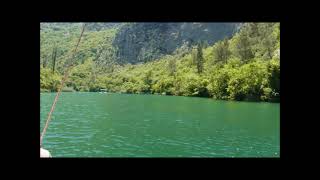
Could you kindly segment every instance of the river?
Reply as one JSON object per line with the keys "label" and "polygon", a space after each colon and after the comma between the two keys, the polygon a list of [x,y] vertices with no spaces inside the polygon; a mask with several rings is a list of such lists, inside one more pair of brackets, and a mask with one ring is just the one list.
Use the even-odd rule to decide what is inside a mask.
{"label": "river", "polygon": [[[149,95],[103,93],[78,92],[76,93],[62,93],[59,100],[43,142],[43,146],[50,151],[53,157],[280,157],[280,103],[220,101],[207,98]],[[44,122],[54,99],[55,93],[41,93],[41,110],[40,133],[44,125]]]}

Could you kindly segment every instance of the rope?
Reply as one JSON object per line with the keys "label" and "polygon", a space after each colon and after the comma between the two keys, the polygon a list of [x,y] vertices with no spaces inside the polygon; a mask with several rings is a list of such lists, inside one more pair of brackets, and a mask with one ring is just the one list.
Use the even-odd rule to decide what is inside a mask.
{"label": "rope", "polygon": [[[61,91],[67,78],[68,78],[69,73],[68,73],[69,71],[72,67],[72,62],[68,65],[63,78],[61,82],[61,84],[56,95],[50,111],[48,114],[48,115],[45,126],[41,134],[40,141],[40,146],[42,143],[42,141],[48,127],[49,123],[51,119],[52,114],[54,110],[59,97],[61,93]],[[73,60],[75,55],[80,42],[82,36],[84,31],[85,27],[86,24],[84,22],[81,33],[75,48],[72,55],[71,60]]]}

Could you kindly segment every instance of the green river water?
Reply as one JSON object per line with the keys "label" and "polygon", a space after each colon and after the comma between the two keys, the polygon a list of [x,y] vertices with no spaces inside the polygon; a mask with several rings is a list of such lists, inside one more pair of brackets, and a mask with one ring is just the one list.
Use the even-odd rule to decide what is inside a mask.
{"label": "green river water", "polygon": [[[58,102],[43,143],[44,148],[49,150],[53,157],[280,157],[280,103],[235,102],[231,101],[219,101],[207,98],[146,95],[100,93],[62,93]],[[54,99],[55,93],[41,93],[41,110],[40,133],[44,125],[44,122]]]}

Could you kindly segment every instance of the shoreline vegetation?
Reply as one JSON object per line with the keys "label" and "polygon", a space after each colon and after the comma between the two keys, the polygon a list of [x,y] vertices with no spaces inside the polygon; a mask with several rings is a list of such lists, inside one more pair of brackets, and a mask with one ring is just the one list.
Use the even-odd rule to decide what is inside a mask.
{"label": "shoreline vegetation", "polygon": [[[152,94],[150,93],[133,93],[115,92],[97,91],[61,91],[64,93],[101,93],[114,94],[118,94],[135,95],[146,95],[163,96],[172,96],[185,97],[210,99],[214,100],[223,101],[228,101],[233,102],[231,101],[238,102],[253,102],[270,103],[280,103],[280,99],[276,99],[267,101],[263,101],[255,99],[246,99],[239,101],[235,100],[223,99],[216,99],[208,97],[195,96],[191,96],[173,95],[169,95],[157,93]],[[45,93],[56,93],[56,91],[51,91],[43,90],[39,92],[42,94]]]}
{"label": "shoreline vegetation", "polygon": [[[150,94],[197,97],[203,97],[221,100],[250,101],[280,102],[280,23],[245,23],[232,37],[221,40],[211,45],[201,42],[192,45],[184,44],[173,53],[152,61],[136,64],[124,63],[119,63],[114,58],[112,43],[112,39],[116,33],[116,30],[110,29],[99,32],[87,32],[86,37],[77,57],[81,59],[71,71],[66,86],[61,91],[66,92],[100,92],[101,90],[114,93],[137,94]],[[41,50],[43,55],[40,68],[40,92],[56,92],[63,75],[63,67],[66,55],[56,59],[56,50],[52,51],[52,47],[47,44]],[[47,32],[41,35],[41,39],[52,38],[56,32]],[[97,41],[103,41],[106,40],[101,49],[96,50],[91,49],[98,47]],[[44,59],[50,59],[52,56],[54,60],[50,65]],[[70,40],[70,46],[63,47],[70,50],[72,40]],[[98,59],[102,56],[96,54],[104,54],[104,59]],[[53,38],[60,38],[60,35]],[[90,38],[95,39],[90,42]]]}

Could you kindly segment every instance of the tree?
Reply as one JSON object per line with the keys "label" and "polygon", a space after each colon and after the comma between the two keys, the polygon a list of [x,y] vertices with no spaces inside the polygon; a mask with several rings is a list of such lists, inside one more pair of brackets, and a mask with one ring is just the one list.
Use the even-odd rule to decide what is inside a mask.
{"label": "tree", "polygon": [[211,96],[216,99],[227,99],[228,95],[227,88],[228,86],[229,76],[228,74],[230,70],[226,65],[226,67],[218,69],[213,69],[211,75],[210,82],[208,86],[209,91]]}
{"label": "tree", "polygon": [[277,59],[273,59],[269,62],[268,67],[268,71],[270,75],[269,77],[270,87],[272,91],[272,97],[274,97],[278,98],[280,95],[280,61]]}
{"label": "tree", "polygon": [[143,77],[144,84],[146,84],[148,86],[147,91],[149,92],[151,88],[152,82],[152,72],[153,71],[149,70],[145,73],[144,79]]}
{"label": "tree", "polygon": [[214,51],[213,55],[214,53],[214,62],[220,62],[227,63],[228,58],[230,57],[231,53],[229,49],[229,41],[226,39],[225,39],[222,41],[217,42],[213,50]]}
{"label": "tree", "polygon": [[192,55],[193,61],[193,62],[196,66],[197,67],[197,71],[200,75],[203,71],[203,67],[204,61],[202,49],[203,47],[201,42],[197,44],[197,47],[195,51],[193,51],[193,57]]}
{"label": "tree", "polygon": [[176,62],[175,58],[171,58],[170,60],[169,58],[168,68],[170,77],[171,76],[173,76],[175,74],[176,70]]}
{"label": "tree", "polygon": [[272,38],[272,36],[270,36],[262,40],[261,45],[264,53],[263,54],[264,59],[272,59],[275,45],[276,42],[275,39]]}
{"label": "tree", "polygon": [[40,68],[40,89],[50,91],[57,91],[60,84],[61,79],[62,77],[57,73],[53,74],[51,70],[48,68]]}
{"label": "tree", "polygon": [[274,51],[277,47],[277,41],[278,39],[280,43],[279,34],[278,32],[279,28],[278,23],[247,23],[242,29],[240,33],[240,37],[241,35],[244,40],[246,36],[247,37],[250,47],[253,56],[268,60],[272,59],[273,53]]}
{"label": "tree", "polygon": [[237,47],[237,52],[236,52],[238,56],[241,60],[241,61],[246,62],[250,59],[254,57],[254,55],[252,51],[250,42],[247,33],[242,31],[239,35],[237,40],[236,49]]}
{"label": "tree", "polygon": [[57,47],[55,47],[53,48],[52,57],[52,72],[54,73],[55,72],[56,60],[57,51]]}
{"label": "tree", "polygon": [[[229,74],[230,78],[228,82],[228,86],[227,91],[229,94],[229,98],[233,100],[262,100],[260,96],[264,96],[269,90],[268,71],[266,63],[259,61],[253,61],[251,62],[243,65]],[[263,100],[268,100],[265,98]]]}
{"label": "tree", "polygon": [[48,58],[46,56],[43,61],[43,68],[46,68],[48,63]]}
{"label": "tree", "polygon": [[262,24],[260,23],[249,23],[245,25],[247,26],[243,28],[245,29],[243,30],[247,30],[248,32],[249,37],[251,38],[258,37],[260,32],[259,28],[259,24]]}
{"label": "tree", "polygon": [[275,23],[273,34],[276,38],[277,43],[276,44],[276,48],[280,48],[280,23]]}

